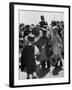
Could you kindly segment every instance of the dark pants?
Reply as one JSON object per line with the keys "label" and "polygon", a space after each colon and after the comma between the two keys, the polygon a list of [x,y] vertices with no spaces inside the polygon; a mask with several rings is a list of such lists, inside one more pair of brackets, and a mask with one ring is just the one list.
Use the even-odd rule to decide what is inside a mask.
{"label": "dark pants", "polygon": [[[46,63],[45,65],[45,63],[46,61],[43,61],[41,62],[42,68],[45,68]],[[47,69],[48,68],[50,68],[50,61],[47,61]]]}

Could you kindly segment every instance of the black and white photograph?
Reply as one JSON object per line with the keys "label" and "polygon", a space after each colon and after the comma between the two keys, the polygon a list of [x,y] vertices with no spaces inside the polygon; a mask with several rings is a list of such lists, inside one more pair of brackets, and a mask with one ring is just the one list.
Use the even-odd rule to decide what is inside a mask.
{"label": "black and white photograph", "polygon": [[62,12],[49,12],[41,11],[43,12],[37,11],[19,11],[19,18],[20,22],[19,27],[19,67],[20,65],[19,70],[19,79],[31,79],[42,78],[40,79],[45,78],[51,78],[64,77],[64,13]]}
{"label": "black and white photograph", "polygon": [[[14,42],[14,60],[13,62],[14,66],[12,66],[14,70],[13,77],[12,77],[14,84],[14,86],[30,85],[41,85],[48,84],[69,83],[69,76],[70,72],[69,71],[70,67],[69,48],[69,30],[70,32],[69,23],[69,6],[54,6],[38,4],[24,4],[20,5],[16,3],[17,4],[12,3],[14,12],[14,28],[13,28],[10,30],[14,29],[14,38],[13,36]],[[11,25],[13,23],[12,21]]]}

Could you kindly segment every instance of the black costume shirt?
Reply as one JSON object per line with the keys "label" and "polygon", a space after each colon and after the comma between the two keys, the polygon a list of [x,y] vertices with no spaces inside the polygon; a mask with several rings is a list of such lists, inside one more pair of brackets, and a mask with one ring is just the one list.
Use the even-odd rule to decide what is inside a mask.
{"label": "black costume shirt", "polygon": [[44,27],[44,25],[48,25],[49,24],[45,21],[41,21],[39,22],[40,26],[40,27]]}

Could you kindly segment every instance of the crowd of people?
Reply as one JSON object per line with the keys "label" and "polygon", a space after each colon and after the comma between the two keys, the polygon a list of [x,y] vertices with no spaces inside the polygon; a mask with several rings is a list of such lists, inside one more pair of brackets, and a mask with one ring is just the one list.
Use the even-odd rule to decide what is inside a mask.
{"label": "crowd of people", "polygon": [[34,25],[35,24],[28,25],[24,25],[22,22],[19,26],[19,55],[21,66],[21,68],[20,66],[22,72],[26,71],[27,75],[27,79],[31,78],[30,77],[30,74],[33,79],[36,78],[37,78],[36,71],[37,65],[40,65],[40,68],[46,68],[50,69],[50,68],[52,65],[57,68],[58,66],[61,67],[63,66],[64,54],[64,22],[62,21],[51,21],[51,23],[49,26],[48,24],[47,20],[46,22],[44,16],[42,16],[44,15],[40,16],[41,20],[39,23],[40,24]]}

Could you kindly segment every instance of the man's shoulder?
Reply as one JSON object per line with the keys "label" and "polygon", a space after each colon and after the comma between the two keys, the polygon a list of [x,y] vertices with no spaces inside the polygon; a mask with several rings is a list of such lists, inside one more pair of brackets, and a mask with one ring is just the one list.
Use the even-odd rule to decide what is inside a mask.
{"label": "man's shoulder", "polygon": [[43,22],[41,21],[38,23],[41,24]]}

